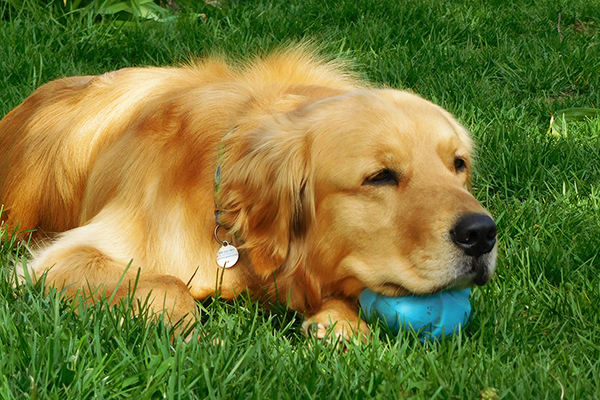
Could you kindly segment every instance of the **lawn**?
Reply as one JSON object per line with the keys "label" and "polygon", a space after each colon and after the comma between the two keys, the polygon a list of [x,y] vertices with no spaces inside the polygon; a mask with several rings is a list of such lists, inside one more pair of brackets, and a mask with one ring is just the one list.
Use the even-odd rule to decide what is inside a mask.
{"label": "lawn", "polygon": [[473,183],[475,196],[493,213],[499,227],[499,255],[497,273],[490,284],[472,291],[472,318],[464,333],[423,344],[408,332],[396,338],[375,326],[376,338],[367,345],[351,344],[345,349],[305,338],[300,332],[301,316],[280,307],[270,312],[243,298],[233,304],[210,300],[200,304],[202,320],[193,329],[193,341],[171,340],[171,328],[149,321],[147,315],[132,316],[126,304],[109,312],[99,305],[83,308],[61,300],[55,292],[44,294],[40,284],[14,286],[12,269],[28,252],[5,231],[0,246],[0,398],[5,399],[163,398],[336,399],[392,398],[441,399],[600,399],[600,118],[562,119],[555,111],[576,107],[600,107],[600,4],[595,0],[509,0],[347,0],[231,1],[219,8],[192,2],[178,18],[124,24],[88,13],[63,15],[60,10],[26,5],[17,9],[0,0],[0,112],[3,116],[44,82],[68,75],[101,73],[126,66],[171,65],[217,52],[240,60],[287,43],[311,40],[325,57],[346,59],[360,76],[376,85],[411,90],[453,112],[472,132],[477,144],[477,164]]}

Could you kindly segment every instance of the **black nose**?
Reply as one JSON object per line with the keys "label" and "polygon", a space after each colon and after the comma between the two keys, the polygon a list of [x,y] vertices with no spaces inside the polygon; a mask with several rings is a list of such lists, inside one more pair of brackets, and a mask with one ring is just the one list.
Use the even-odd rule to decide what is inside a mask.
{"label": "black nose", "polygon": [[467,255],[476,257],[490,252],[493,248],[496,242],[497,227],[492,218],[485,214],[470,213],[462,216],[455,225],[451,231],[451,236],[454,241]]}

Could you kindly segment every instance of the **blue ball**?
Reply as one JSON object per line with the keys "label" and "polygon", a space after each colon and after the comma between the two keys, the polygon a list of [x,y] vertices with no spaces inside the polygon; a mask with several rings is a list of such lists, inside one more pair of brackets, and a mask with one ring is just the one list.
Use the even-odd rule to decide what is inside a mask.
{"label": "blue ball", "polygon": [[430,295],[411,295],[399,297],[387,297],[367,289],[363,290],[359,299],[363,317],[368,322],[373,322],[377,319],[381,319],[395,334],[403,330],[414,330],[419,332],[419,336],[422,342],[425,338],[440,338],[443,334],[449,335],[465,327],[470,315],[471,307],[469,299],[471,288],[460,290],[449,290]]}

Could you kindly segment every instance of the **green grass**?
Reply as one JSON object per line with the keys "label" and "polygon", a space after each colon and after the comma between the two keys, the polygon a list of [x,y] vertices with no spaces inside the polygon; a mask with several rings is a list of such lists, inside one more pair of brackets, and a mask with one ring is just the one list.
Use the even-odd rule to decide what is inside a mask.
{"label": "green grass", "polygon": [[126,66],[174,64],[217,51],[241,59],[290,42],[312,39],[325,55],[350,60],[357,73],[377,85],[411,90],[451,110],[472,132],[478,144],[478,161],[474,184],[476,196],[492,211],[498,222],[500,249],[497,273],[490,285],[472,291],[473,315],[465,333],[425,346],[409,334],[394,339],[376,327],[379,336],[369,345],[350,345],[348,351],[301,337],[299,326],[302,317],[280,309],[270,313],[244,298],[233,304],[211,301],[202,304],[202,319],[191,342],[171,341],[171,329],[130,313],[126,304],[110,312],[99,305],[74,312],[72,303],[61,301],[55,292],[44,295],[40,285],[25,284],[15,289],[9,267],[27,250],[6,235],[0,247],[0,348],[0,398],[140,398],[319,398],[560,399],[600,399],[600,118],[566,122],[560,129],[550,130],[551,115],[559,109],[600,106],[600,6],[597,1],[367,0],[295,0],[276,2],[251,0],[234,2],[222,9],[195,4],[170,23],[147,22],[127,25],[74,14],[69,16],[32,7],[19,11],[0,1],[0,112],[4,115],[44,82],[67,75],[100,73]]}

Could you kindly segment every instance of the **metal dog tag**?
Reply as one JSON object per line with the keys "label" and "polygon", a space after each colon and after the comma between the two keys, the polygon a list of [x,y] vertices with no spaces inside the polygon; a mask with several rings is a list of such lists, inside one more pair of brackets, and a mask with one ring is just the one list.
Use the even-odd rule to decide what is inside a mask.
{"label": "metal dog tag", "polygon": [[229,268],[235,265],[239,258],[239,254],[236,248],[232,245],[231,245],[226,241],[224,241],[221,248],[217,251],[217,261],[218,265],[224,268]]}

